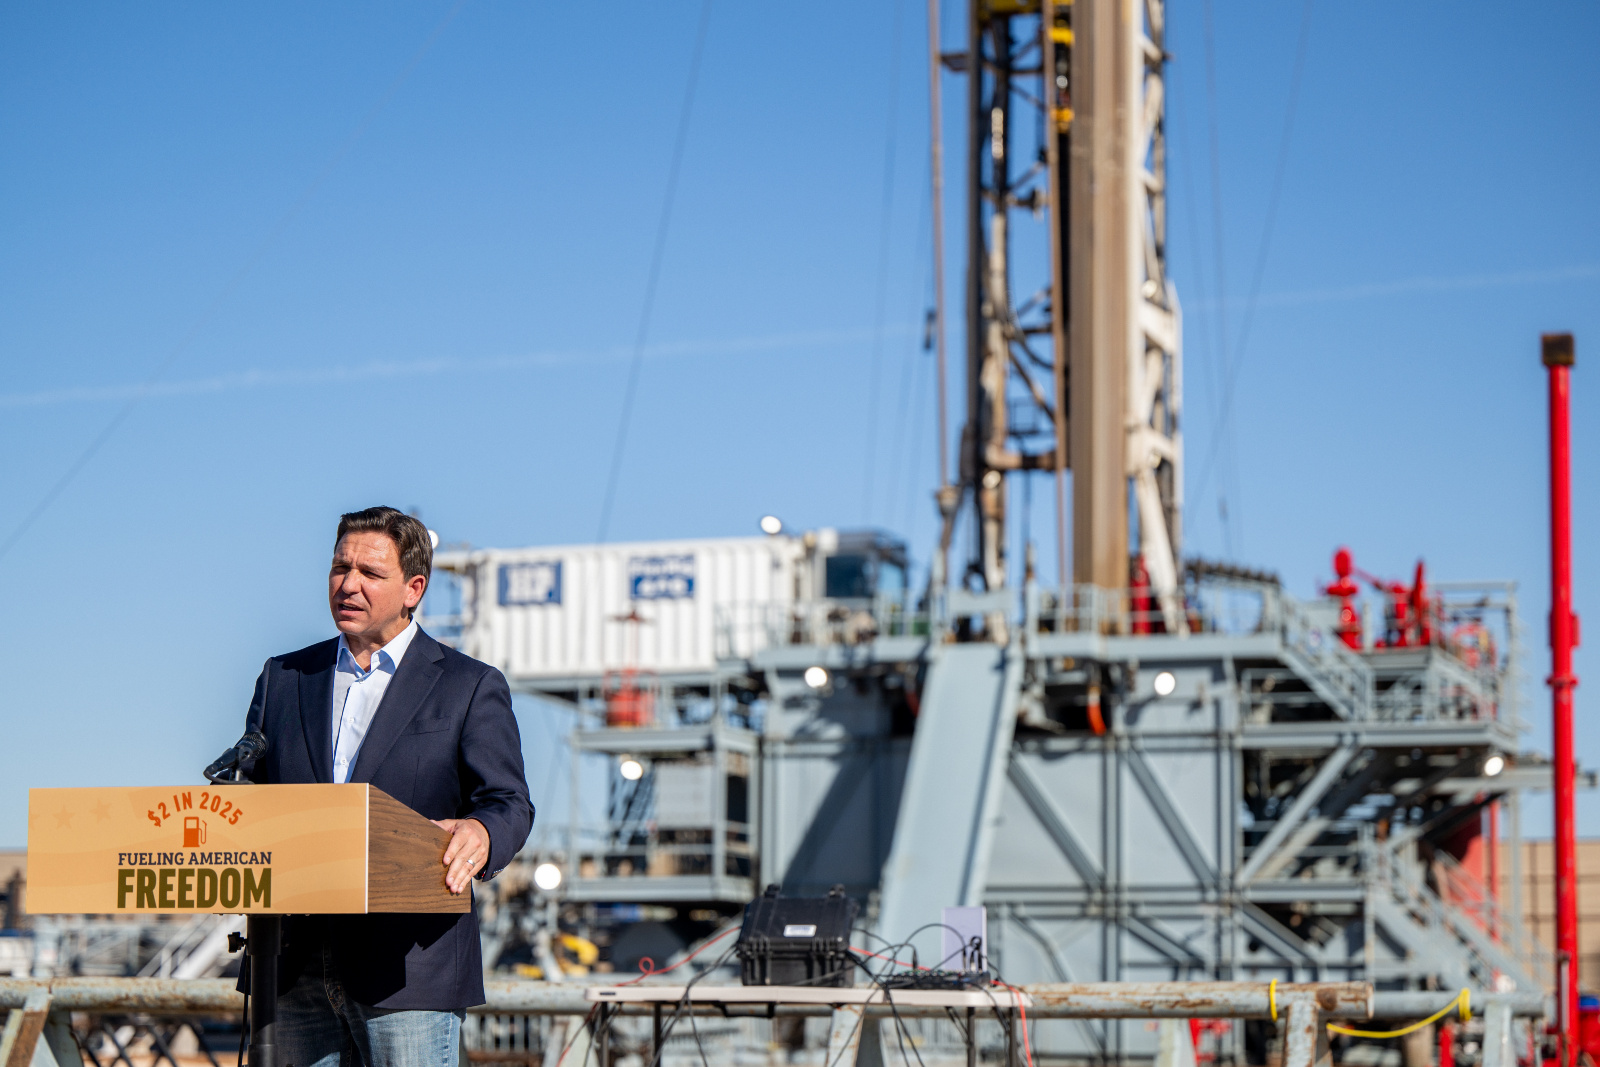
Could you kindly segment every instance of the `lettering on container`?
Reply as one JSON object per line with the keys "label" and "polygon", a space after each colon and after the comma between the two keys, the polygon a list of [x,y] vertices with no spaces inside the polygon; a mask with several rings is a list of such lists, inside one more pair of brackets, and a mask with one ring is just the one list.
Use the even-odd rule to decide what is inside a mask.
{"label": "lettering on container", "polygon": [[556,605],[562,604],[562,570],[560,561],[534,561],[501,564],[498,569],[498,602],[500,606]]}
{"label": "lettering on container", "polygon": [[695,576],[694,555],[687,554],[643,557],[630,557],[627,564],[630,598],[634,600],[693,599],[695,592]]}

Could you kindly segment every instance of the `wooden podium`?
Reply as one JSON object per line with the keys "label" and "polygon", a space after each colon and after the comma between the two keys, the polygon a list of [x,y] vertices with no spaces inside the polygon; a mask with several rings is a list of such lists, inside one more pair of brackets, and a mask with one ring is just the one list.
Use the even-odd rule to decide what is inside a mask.
{"label": "wooden podium", "polygon": [[224,784],[201,787],[39,788],[29,790],[27,911],[32,914],[223,913],[258,915],[399,912],[465,913],[471,909],[471,894],[450,894],[441,860],[451,835],[370,784]]}

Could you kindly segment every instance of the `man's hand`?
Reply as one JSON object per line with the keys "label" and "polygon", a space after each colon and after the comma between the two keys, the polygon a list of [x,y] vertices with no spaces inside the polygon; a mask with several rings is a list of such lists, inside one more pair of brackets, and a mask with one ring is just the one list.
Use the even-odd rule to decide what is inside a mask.
{"label": "man's hand", "polygon": [[459,819],[430,820],[436,825],[450,832],[452,839],[443,856],[442,862],[447,869],[446,882],[452,894],[459,894],[466,890],[473,876],[488,863],[490,848],[490,836],[483,824],[477,819]]}

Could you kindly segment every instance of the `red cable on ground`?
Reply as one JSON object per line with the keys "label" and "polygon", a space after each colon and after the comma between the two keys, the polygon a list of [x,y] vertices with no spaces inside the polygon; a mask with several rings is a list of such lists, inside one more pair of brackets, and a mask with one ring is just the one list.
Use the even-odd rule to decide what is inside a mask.
{"label": "red cable on ground", "polygon": [[640,983],[647,978],[668,973],[690,961],[718,941],[739,929],[735,926],[727,929],[707,941],[683,959],[660,970],[655,970],[653,958],[647,956],[640,958],[641,973],[638,977],[617,984],[618,988]]}
{"label": "red cable on ground", "polygon": [[997,983],[1012,993],[1020,1014],[1025,1056],[1027,1067],[1034,1067],[1031,1051],[1031,1041],[1029,1035],[1025,1007],[1020,990],[1004,982]]}
{"label": "red cable on ground", "polygon": [[584,1029],[590,1025],[599,1006],[598,1004],[588,1012],[580,1026],[567,1042],[557,1060],[556,1067],[561,1067],[565,1057]]}

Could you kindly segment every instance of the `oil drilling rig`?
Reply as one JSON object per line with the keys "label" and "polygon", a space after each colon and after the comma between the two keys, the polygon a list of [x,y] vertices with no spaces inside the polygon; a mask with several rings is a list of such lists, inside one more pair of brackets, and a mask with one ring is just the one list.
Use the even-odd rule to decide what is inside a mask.
{"label": "oil drilling rig", "polygon": [[[1365,600],[1351,556],[1342,554],[1328,588],[1300,601],[1264,571],[1183,559],[1182,309],[1167,267],[1165,9],[1162,0],[973,0],[959,49],[934,41],[936,63],[965,79],[965,415],[951,478],[941,446],[940,535],[928,590],[907,588],[905,546],[885,533],[824,530],[716,540],[441,552],[435,564],[459,583],[460,610],[436,623],[465,651],[503,667],[514,688],[572,708],[570,826],[538,856],[566,872],[551,906],[615,923],[606,948],[618,970],[638,966],[628,924],[655,918],[659,934],[690,943],[773,883],[799,896],[844,886],[879,936],[900,942],[952,905],[986,905],[992,961],[1009,982],[1184,979],[1370,980],[1385,989],[1549,989],[1551,956],[1522,930],[1518,903],[1500,907],[1492,820],[1500,802],[1549,785],[1548,765],[1518,752],[1518,626],[1514,588],[1506,583],[1373,582]],[[1153,1056],[1155,1034],[1118,1020],[1039,1022],[1032,1047],[1042,1057],[1108,1064]],[[1041,582],[1007,505],[1021,478],[1054,480],[1059,581]],[[1240,1026],[1218,1035],[1218,1058],[1244,1063],[1251,1032]],[[934,77],[936,206],[943,176],[938,73]],[[916,941],[924,958],[938,959],[936,930]]]}

